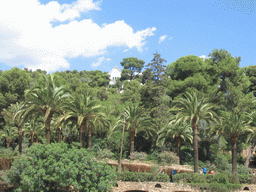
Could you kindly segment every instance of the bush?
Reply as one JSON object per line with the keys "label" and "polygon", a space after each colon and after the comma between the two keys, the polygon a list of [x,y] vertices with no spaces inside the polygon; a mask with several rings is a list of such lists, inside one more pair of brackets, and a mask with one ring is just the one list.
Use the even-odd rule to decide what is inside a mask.
{"label": "bush", "polygon": [[191,174],[185,173],[180,173],[182,174],[177,174],[173,176],[173,181],[176,183],[182,182],[183,183],[215,183],[230,184],[228,183],[235,184],[245,184],[245,183],[249,184],[253,184],[256,177],[255,175],[255,177],[251,175],[235,175],[227,173],[214,174],[214,175],[207,174],[189,173]]}
{"label": "bush", "polygon": [[111,158],[114,156],[114,152],[113,154],[109,149],[100,149],[96,152],[96,156],[98,159]]}
{"label": "bush", "polygon": [[147,154],[144,152],[133,152],[132,154],[131,152],[130,159],[133,160],[145,160],[147,158]]}
{"label": "bush", "polygon": [[69,148],[67,144],[63,143],[56,143],[48,145],[40,144],[35,144],[29,148],[27,156],[14,161],[11,170],[7,172],[4,177],[6,184],[13,184],[17,189],[17,191],[61,191],[66,190],[70,187],[73,187],[77,191],[108,191],[116,183],[117,175],[114,169],[110,166],[100,162],[97,162],[93,156],[85,149],[78,149],[75,147]]}
{"label": "bush", "polygon": [[178,159],[177,155],[172,152],[164,151],[165,152],[161,152],[158,156],[158,163],[167,164],[177,164],[178,160]]}
{"label": "bush", "polygon": [[167,174],[161,173],[159,172],[155,177],[153,173],[143,172],[133,172],[125,171],[120,174],[120,180],[124,181],[139,182],[154,182],[152,181],[157,182],[168,182],[169,180],[169,176]]}
{"label": "bush", "polygon": [[218,191],[219,192],[233,191],[237,191],[237,190],[241,189],[241,185],[237,184],[231,184],[215,183],[191,183],[193,184],[189,184],[193,187],[201,189],[207,189],[207,191],[214,192]]}

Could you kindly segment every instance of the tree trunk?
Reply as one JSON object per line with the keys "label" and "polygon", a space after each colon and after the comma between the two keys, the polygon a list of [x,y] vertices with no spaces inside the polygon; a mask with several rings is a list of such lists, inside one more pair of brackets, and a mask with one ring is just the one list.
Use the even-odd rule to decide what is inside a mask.
{"label": "tree trunk", "polygon": [[58,143],[61,143],[61,127],[58,127]]}
{"label": "tree trunk", "polygon": [[18,126],[19,142],[18,140],[19,144],[19,152],[22,153],[22,138],[23,140],[22,133],[22,127],[20,126]]}
{"label": "tree trunk", "polygon": [[53,114],[49,114],[49,115],[45,123],[46,138],[46,143],[47,145],[50,144],[50,127],[51,121]]}
{"label": "tree trunk", "polygon": [[8,140],[6,140],[7,144],[7,149],[11,148],[10,147],[11,140],[6,139]]}
{"label": "tree trunk", "polygon": [[198,151],[198,124],[194,124],[196,123],[194,119],[192,122],[193,136],[193,143],[194,159],[194,171],[195,173],[199,172],[199,166]]}
{"label": "tree trunk", "polygon": [[176,140],[178,149],[177,148],[178,162],[179,166],[181,162],[180,150],[181,144],[181,139],[179,136]]}
{"label": "tree trunk", "polygon": [[88,127],[88,148],[90,149],[92,146],[92,141],[91,143],[92,137],[92,129],[90,125]]}
{"label": "tree trunk", "polygon": [[31,145],[33,145],[34,141],[34,133],[32,133],[31,136]]}
{"label": "tree trunk", "polygon": [[237,174],[237,164],[236,160],[237,154],[236,155],[237,151],[237,137],[233,137],[235,138],[231,138],[232,150],[232,172],[233,174]]}
{"label": "tree trunk", "polygon": [[134,142],[135,134],[135,130],[131,130],[130,133],[130,153],[131,155],[134,151]]}
{"label": "tree trunk", "polygon": [[254,137],[251,147],[249,151],[249,153],[246,160],[245,165],[248,169],[249,165],[249,164],[252,157],[252,155],[256,145],[256,137]]}
{"label": "tree trunk", "polygon": [[84,128],[86,123],[84,122],[83,122],[80,127],[79,132],[79,136],[80,148],[83,148],[83,138]]}

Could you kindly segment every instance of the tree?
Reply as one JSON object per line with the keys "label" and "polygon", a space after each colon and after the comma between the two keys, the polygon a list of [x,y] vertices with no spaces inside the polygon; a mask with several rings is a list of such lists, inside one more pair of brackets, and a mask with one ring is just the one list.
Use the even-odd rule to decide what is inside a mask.
{"label": "tree", "polygon": [[177,123],[178,123],[183,121],[184,123],[188,121],[190,124],[193,130],[193,139],[194,161],[194,172],[199,172],[198,163],[198,128],[199,120],[204,120],[209,123],[212,121],[216,121],[217,120],[217,116],[213,110],[213,105],[209,103],[206,102],[205,98],[199,98],[199,96],[197,93],[193,92],[192,93],[186,92],[183,97],[181,97],[173,101],[173,106],[171,109],[172,112],[176,113],[176,117],[173,121]]}
{"label": "tree", "polygon": [[120,64],[125,68],[122,71],[121,76],[121,80],[133,80],[134,78],[138,78],[140,73],[141,73],[142,68],[144,67],[144,63],[146,63],[142,60],[138,59],[134,57],[130,57],[128,58],[124,58],[122,62]]}
{"label": "tree", "polygon": [[[105,116],[101,111],[102,106],[97,104],[97,101],[93,100],[92,101],[90,96],[78,95],[76,95],[72,97],[70,103],[65,104],[64,109],[68,112],[63,115],[59,117],[58,121],[59,123],[64,122],[68,123],[67,122],[71,121],[76,123],[79,128],[79,136],[80,148],[83,148],[83,136],[85,128],[89,126],[92,126],[93,120],[94,118],[102,116]],[[88,128],[88,147],[91,146],[91,128],[92,127]]]}
{"label": "tree", "polygon": [[222,116],[222,120],[220,124],[216,125],[216,128],[219,133],[225,136],[230,138],[230,140],[232,147],[232,173],[235,174],[237,173],[237,164],[236,160],[237,156],[237,144],[239,137],[253,132],[251,128],[247,126],[247,122],[245,120],[244,122],[244,117],[242,113],[236,113],[232,112],[230,113],[223,113]]}
{"label": "tree", "polygon": [[16,127],[14,127],[10,125],[9,126],[8,124],[4,126],[3,130],[0,130],[0,138],[2,139],[6,139],[7,147],[7,149],[9,149],[11,141],[16,138],[17,138],[18,134],[17,136],[17,132]]}
{"label": "tree", "polygon": [[134,139],[137,133],[140,132],[145,132],[147,136],[147,137],[153,133],[154,131],[155,133],[153,124],[154,126],[153,120],[145,115],[144,114],[141,108],[138,107],[138,105],[131,105],[125,109],[126,115],[126,123],[125,128],[130,134],[130,154],[134,152]]}
{"label": "tree", "polygon": [[208,92],[210,88],[209,84],[211,81],[211,79],[208,73],[205,73],[205,61],[198,57],[193,55],[189,55],[187,56],[181,57],[177,60],[171,64],[167,65],[166,74],[168,77],[167,82],[168,80],[168,85],[167,87],[168,91],[168,95],[174,98],[180,94],[185,92],[188,91],[193,91]]}
{"label": "tree", "polygon": [[180,151],[181,143],[182,139],[184,141],[188,140],[192,143],[193,136],[192,135],[192,129],[190,125],[186,122],[180,122],[177,124],[174,123],[176,122],[172,122],[158,132],[158,138],[157,142],[162,144],[167,141],[166,140],[171,138],[175,139],[175,140],[177,144],[177,148],[178,160],[178,164],[182,163],[181,162]]}
{"label": "tree", "polygon": [[154,57],[151,62],[152,63],[150,63],[146,65],[147,69],[149,69],[153,75],[153,79],[151,80],[159,82],[160,81],[164,79],[166,66],[162,64],[167,61],[160,57],[161,55],[157,53],[153,54],[154,56]]}
{"label": "tree", "polygon": [[121,95],[121,98],[123,102],[124,103],[128,101],[132,102],[133,103],[139,103],[141,100],[141,96],[140,91],[142,87],[142,85],[140,85],[140,82],[136,80],[132,80],[134,81],[125,81],[124,84],[124,91]]}
{"label": "tree", "polygon": [[2,113],[2,114],[4,117],[5,121],[11,124],[12,124],[18,128],[19,140],[19,152],[22,153],[22,142],[23,138],[22,133],[22,128],[27,119],[27,117],[23,114],[25,114],[25,110],[27,110],[27,107],[25,103],[24,102],[18,103],[18,102],[15,104],[11,104],[8,108],[3,110]]}
{"label": "tree", "polygon": [[45,75],[44,78],[44,83],[43,81],[44,86],[37,86],[25,91],[25,95],[30,105],[30,106],[27,111],[26,114],[31,114],[34,112],[38,112],[43,114],[44,118],[45,127],[46,139],[47,144],[50,144],[50,127],[52,118],[55,112],[59,111],[64,103],[66,98],[70,96],[70,93],[63,87],[65,86],[57,87],[55,85],[55,79],[53,75],[50,75],[48,79]]}
{"label": "tree", "polygon": [[254,130],[252,136],[252,143],[250,148],[249,153],[246,159],[245,164],[246,167],[249,167],[249,164],[253,154],[256,144],[256,137],[255,133],[256,121],[256,111],[251,112],[253,113],[248,113],[247,115],[248,121],[248,125]]}
{"label": "tree", "polygon": [[28,135],[31,142],[31,145],[33,145],[35,137],[36,136],[43,135],[43,128],[44,130],[43,120],[40,121],[40,120],[36,118],[33,118],[30,120],[26,123],[25,122],[24,129],[24,135]]}

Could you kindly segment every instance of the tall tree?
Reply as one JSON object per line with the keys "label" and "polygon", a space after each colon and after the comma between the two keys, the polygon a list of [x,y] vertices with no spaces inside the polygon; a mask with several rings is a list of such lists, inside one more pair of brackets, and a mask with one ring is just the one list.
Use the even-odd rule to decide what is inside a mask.
{"label": "tall tree", "polygon": [[145,62],[142,60],[138,59],[134,57],[130,57],[128,58],[124,58],[122,62],[120,64],[125,68],[122,71],[121,76],[121,80],[132,80],[139,77],[139,73],[140,74]]}
{"label": "tall tree", "polygon": [[254,111],[252,112],[247,114],[248,122],[249,126],[252,128],[253,132],[251,140],[252,140],[252,143],[250,147],[249,153],[246,159],[245,164],[246,167],[249,167],[249,164],[252,157],[253,153],[255,149],[256,143],[256,134],[255,130],[256,126],[256,111]]}
{"label": "tall tree", "polygon": [[230,140],[232,147],[232,173],[235,174],[237,173],[237,161],[236,163],[237,155],[237,144],[239,137],[253,132],[251,128],[247,126],[247,123],[244,119],[243,113],[236,113],[230,112],[232,113],[223,113],[222,116],[222,122],[216,126],[216,128],[219,132],[221,134],[225,136],[230,138]]}
{"label": "tall tree", "polygon": [[43,134],[44,127],[43,123],[43,119],[40,120],[35,117],[31,119],[26,123],[24,125],[24,135],[28,135],[29,136],[28,140],[29,138],[32,146],[33,145],[35,137],[36,136],[44,135]]}
{"label": "tall tree", "polygon": [[26,104],[24,102],[18,103],[18,102],[15,104],[11,104],[6,110],[5,108],[2,112],[3,117],[4,116],[5,121],[11,124],[12,124],[18,128],[19,142],[18,140],[19,146],[19,152],[22,153],[22,143],[23,137],[22,132],[22,128],[27,119],[28,118],[24,115],[27,108]]}
{"label": "tall tree", "polygon": [[96,118],[102,116],[106,116],[101,112],[102,106],[98,104],[96,100],[91,100],[90,96],[78,95],[76,95],[72,97],[71,101],[64,106],[64,110],[68,112],[63,115],[59,117],[58,121],[59,123],[64,122],[68,123],[70,121],[75,122],[79,128],[79,136],[80,148],[83,148],[83,138],[84,132],[86,127],[90,126],[88,129],[88,146],[90,146],[91,140],[91,133],[93,121]]}
{"label": "tall tree", "polygon": [[185,92],[188,91],[195,91],[206,92],[211,88],[208,83],[211,83],[211,79],[208,73],[205,73],[205,61],[198,57],[193,55],[189,55],[187,56],[181,57],[177,60],[171,64],[167,65],[166,73],[168,77],[168,83],[167,87],[168,91],[168,95],[174,98],[180,94]]}
{"label": "tall tree", "polygon": [[177,124],[174,123],[176,122],[171,122],[165,127],[161,129],[158,133],[158,138],[157,142],[160,144],[162,144],[171,138],[175,139],[175,140],[177,144],[177,154],[179,159],[178,160],[178,164],[182,163],[181,162],[180,152],[181,144],[182,139],[184,141],[188,140],[192,143],[193,138],[192,133],[192,129],[190,125],[186,122],[181,122]]}
{"label": "tall tree", "polygon": [[204,120],[209,123],[212,121],[216,121],[217,120],[217,116],[213,110],[213,105],[209,103],[204,99],[206,98],[200,98],[198,94],[195,92],[191,93],[188,92],[184,94],[184,97],[177,98],[177,99],[173,101],[173,108],[170,108],[172,112],[176,113],[176,117],[173,121],[177,123],[181,122],[185,122],[189,121],[191,126],[193,130],[193,140],[194,162],[194,172],[199,172],[198,151],[198,128],[199,122],[200,120]]}
{"label": "tall tree", "polygon": [[70,96],[70,93],[63,87],[65,86],[57,87],[55,85],[55,79],[53,75],[49,75],[48,77],[44,76],[44,81],[42,86],[37,86],[25,91],[25,95],[27,99],[29,102],[30,106],[27,111],[26,114],[31,114],[34,112],[38,112],[43,114],[44,118],[45,127],[46,139],[47,144],[50,144],[50,127],[52,118],[55,112],[59,111],[62,107],[64,103],[66,98]]}
{"label": "tall tree", "polygon": [[126,123],[125,128],[130,134],[130,153],[133,153],[134,151],[134,139],[137,133],[140,132],[145,132],[147,136],[147,137],[156,131],[153,129],[155,128],[154,125],[152,118],[147,117],[143,112],[141,108],[138,107],[138,105],[130,105],[132,106],[128,106],[125,110],[126,114]]}
{"label": "tall tree", "polygon": [[151,80],[155,81],[159,82],[159,81],[163,80],[166,72],[166,66],[162,63],[166,62],[164,63],[168,62],[164,59],[160,57],[161,55],[157,53],[153,53],[154,57],[151,62],[152,63],[150,63],[146,65],[147,69],[149,69],[153,75],[153,79]]}

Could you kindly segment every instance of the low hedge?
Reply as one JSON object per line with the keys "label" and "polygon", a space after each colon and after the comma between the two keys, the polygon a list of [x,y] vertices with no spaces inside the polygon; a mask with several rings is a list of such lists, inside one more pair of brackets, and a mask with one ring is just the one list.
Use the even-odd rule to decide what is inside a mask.
{"label": "low hedge", "polygon": [[177,183],[179,182],[190,183],[218,183],[227,184],[231,183],[236,184],[256,184],[256,176],[250,175],[240,175],[226,174],[224,173],[211,175],[207,174],[187,173],[180,173],[182,174],[177,174],[173,176],[173,181]]}
{"label": "low hedge", "polygon": [[125,171],[120,174],[120,180],[124,181],[139,182],[169,182],[169,176],[167,174],[161,173],[153,174],[155,173],[141,172],[135,172]]}
{"label": "low hedge", "polygon": [[190,185],[195,188],[198,188],[202,190],[206,190],[210,192],[214,192],[218,191],[219,192],[236,191],[240,189],[241,189],[242,186],[239,184],[235,184],[227,183],[229,184],[217,183],[191,183]]}

